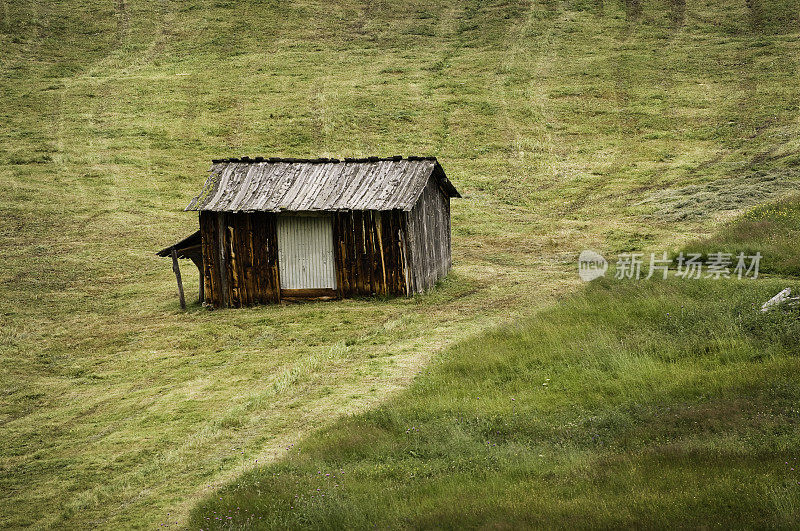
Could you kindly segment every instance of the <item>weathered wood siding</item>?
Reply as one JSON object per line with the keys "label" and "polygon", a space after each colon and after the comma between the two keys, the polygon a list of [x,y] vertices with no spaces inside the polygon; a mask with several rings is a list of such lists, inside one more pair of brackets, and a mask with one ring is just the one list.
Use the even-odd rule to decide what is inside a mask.
{"label": "weathered wood siding", "polygon": [[[200,212],[205,293],[205,302],[216,307],[237,307],[258,304],[279,302],[281,298],[277,242],[277,217],[281,214],[267,213],[230,213]],[[396,211],[363,211],[333,213],[333,230],[337,293],[342,297],[380,295],[407,295],[411,293],[408,281],[410,265],[406,256],[405,243],[407,239],[406,212]]]}
{"label": "weathered wood siding", "polygon": [[387,211],[353,211],[336,213],[334,219],[334,247],[337,277],[337,286],[340,296],[345,297],[360,295],[406,295],[410,293],[407,281],[408,264],[405,246],[407,232],[404,212],[397,210]]}
{"label": "weathered wood siding", "polygon": [[200,227],[202,239],[203,271],[205,286],[205,302],[216,307],[237,307],[276,302],[280,301],[275,213],[244,213],[200,212]]}
{"label": "weathered wood siding", "polygon": [[[440,189],[435,178],[431,178],[411,211],[346,211],[333,213],[333,241],[336,278],[336,293],[341,297],[381,295],[409,295],[429,289],[448,272],[451,266],[450,199]],[[268,213],[231,213],[200,211],[200,219],[203,277],[205,290],[205,302],[216,307],[236,307],[279,302],[281,298],[278,251],[277,218],[284,214]]]}
{"label": "weathered wood siding", "polygon": [[431,176],[417,202],[410,212],[404,212],[408,229],[408,261],[410,265],[410,293],[419,293],[433,287],[438,280],[446,275],[451,267],[451,237],[450,214],[450,198],[440,190],[437,180]]}

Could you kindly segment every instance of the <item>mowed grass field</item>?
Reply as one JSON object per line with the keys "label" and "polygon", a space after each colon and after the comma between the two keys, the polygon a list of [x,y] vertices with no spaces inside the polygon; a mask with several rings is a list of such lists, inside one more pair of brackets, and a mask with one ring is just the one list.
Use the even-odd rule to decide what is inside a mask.
{"label": "mowed grass field", "polygon": [[[792,529],[800,518],[800,378],[800,308],[760,312],[760,304],[787,286],[798,292],[800,278],[696,279],[657,275],[648,281],[598,279],[554,307],[447,348],[402,394],[374,410],[347,418],[308,437],[276,464],[252,470],[212,494],[192,512],[191,529],[535,528],[584,529],[639,528]],[[770,231],[800,228],[796,197],[791,209],[784,203],[756,208],[721,232],[731,251],[738,252],[753,244],[770,250]],[[799,252],[798,241],[790,252],[767,254],[778,265]],[[718,251],[717,241],[692,246],[705,255]],[[746,230],[755,215],[762,230]],[[730,234],[748,234],[737,243]]]}
{"label": "mowed grass field", "polygon": [[[535,315],[578,287],[575,260],[580,249],[673,251],[716,232],[720,223],[759,203],[782,197],[800,182],[800,97],[798,8],[794,1],[642,1],[638,8],[619,2],[372,2],[84,1],[39,3],[0,1],[0,250],[0,358],[0,525],[7,527],[148,527],[185,521],[195,503],[244,471],[288,453],[293,444],[340,417],[390,402],[439,351],[453,357],[497,324]],[[258,154],[271,156],[436,155],[465,199],[453,202],[453,273],[434,292],[413,299],[359,300],[209,312],[197,306],[180,312],[170,264],[153,253],[196,229],[196,216],[180,212],[203,182],[211,157]],[[183,270],[189,298],[196,294],[197,274],[188,263]],[[762,297],[782,282],[753,288],[752,298]],[[791,273],[791,257],[782,256],[781,274]]]}

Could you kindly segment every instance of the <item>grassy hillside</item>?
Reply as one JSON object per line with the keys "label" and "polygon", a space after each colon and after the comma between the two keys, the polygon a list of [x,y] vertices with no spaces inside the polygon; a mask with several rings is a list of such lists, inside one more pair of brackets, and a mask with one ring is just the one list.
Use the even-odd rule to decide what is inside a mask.
{"label": "grassy hillside", "polygon": [[[585,246],[608,252],[637,248],[672,250],[709,233],[728,216],[796,188],[800,161],[798,10],[793,0],[641,1],[639,10],[618,2],[411,2],[402,7],[380,2],[145,1],[28,2],[0,1],[0,216],[0,248],[5,254],[0,276],[0,441],[0,526],[147,526],[183,520],[195,500],[254,465],[284,454],[291,444],[343,414],[362,411],[392,398],[435,353],[449,344],[474,337],[499,323],[534,313],[577,285],[573,260]],[[180,211],[200,186],[211,158],[234,155],[340,156],[345,155],[435,154],[465,198],[453,204],[453,273],[434,293],[408,300],[362,300],[213,312],[179,311],[172,272],[153,252],[196,229],[196,218]],[[184,266],[185,285],[194,286],[198,274]]]}
{"label": "grassy hillside", "polygon": [[794,194],[779,201],[760,205],[750,209],[740,218],[727,226],[718,234],[691,243],[684,248],[685,253],[698,253],[705,254],[716,252],[729,253],[736,256],[740,253],[751,256],[758,252],[767,258],[761,265],[760,272],[789,276],[800,277],[800,254],[798,247],[800,240],[800,196]]}
{"label": "grassy hillside", "polygon": [[800,255],[800,241],[788,239],[800,230],[797,196],[754,208],[720,229],[718,234],[687,247],[687,252],[762,252],[766,258],[759,278],[694,279],[611,280],[613,275],[595,281],[551,309],[452,346],[435,359],[407,391],[373,411],[345,419],[309,437],[276,464],[252,470],[211,495],[193,511],[189,527],[205,529],[500,528],[794,528],[800,516],[800,410],[796,407],[800,398],[800,307],[761,312],[760,305],[787,286],[800,293],[800,276],[764,276],[764,272],[784,269]]}
{"label": "grassy hillside", "polygon": [[552,310],[453,347],[403,395],[372,412],[348,418],[306,440],[276,465],[249,472],[195,509],[190,527],[206,529],[270,528],[544,528],[794,528],[800,516],[800,411],[800,383],[795,375],[800,368],[800,319],[797,311],[761,314],[756,307],[788,284],[784,281],[671,280],[636,283],[599,281]]}

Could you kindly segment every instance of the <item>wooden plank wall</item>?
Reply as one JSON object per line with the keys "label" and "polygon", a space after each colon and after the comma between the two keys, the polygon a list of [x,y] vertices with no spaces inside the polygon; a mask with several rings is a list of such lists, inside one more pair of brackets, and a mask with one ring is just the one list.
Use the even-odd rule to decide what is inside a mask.
{"label": "wooden plank wall", "polygon": [[[432,287],[450,268],[450,236],[449,199],[440,192],[437,183],[432,178],[412,211],[354,211],[333,213],[334,250],[336,265],[337,291],[340,297],[383,295],[409,295]],[[276,223],[277,215],[272,213],[222,213],[200,212],[205,302],[216,307],[236,307],[280,302]]]}
{"label": "wooden plank wall", "polygon": [[406,275],[407,259],[405,250],[406,230],[404,212],[397,210],[390,211],[361,211],[339,212],[334,215],[334,248],[337,278],[337,289],[341,297],[380,295],[406,295],[410,293]]}
{"label": "wooden plank wall", "polygon": [[205,302],[216,307],[237,307],[276,302],[280,300],[275,215],[271,213],[234,213],[200,212],[200,226],[202,238],[203,270],[205,286]]}
{"label": "wooden plank wall", "polygon": [[408,261],[410,268],[410,289],[412,293],[419,293],[433,287],[437,281],[448,273],[452,265],[451,250],[450,198],[441,191],[435,178],[431,177],[417,202],[410,212],[406,212],[408,232]]}

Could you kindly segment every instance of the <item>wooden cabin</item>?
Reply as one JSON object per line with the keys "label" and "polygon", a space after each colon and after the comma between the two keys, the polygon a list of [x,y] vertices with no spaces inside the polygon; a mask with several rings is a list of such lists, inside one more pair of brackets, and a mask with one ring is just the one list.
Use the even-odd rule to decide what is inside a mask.
{"label": "wooden cabin", "polygon": [[201,271],[201,300],[215,307],[235,307],[278,302],[289,299],[390,295],[410,296],[432,287],[451,268],[450,198],[460,197],[435,157],[337,159],[216,159],[203,189],[185,210],[199,212],[200,231],[157,254],[171,257],[178,276],[177,258],[191,258]]}

